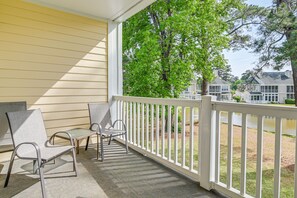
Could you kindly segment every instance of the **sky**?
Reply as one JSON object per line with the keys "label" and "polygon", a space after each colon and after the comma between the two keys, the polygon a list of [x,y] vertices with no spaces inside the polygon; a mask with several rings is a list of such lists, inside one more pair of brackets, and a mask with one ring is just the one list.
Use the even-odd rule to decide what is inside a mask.
{"label": "sky", "polygon": [[[258,58],[257,54],[252,53],[251,50],[243,50],[245,49],[241,50],[233,52],[234,51],[225,52],[225,57],[228,61],[228,62],[231,66],[232,70],[232,74],[236,76],[241,77],[241,74],[245,72],[246,70],[251,69],[255,66],[258,59],[256,58]],[[250,4],[262,6],[271,6],[273,0],[247,0],[246,2]],[[266,71],[272,71],[272,69],[267,68],[263,70]]]}

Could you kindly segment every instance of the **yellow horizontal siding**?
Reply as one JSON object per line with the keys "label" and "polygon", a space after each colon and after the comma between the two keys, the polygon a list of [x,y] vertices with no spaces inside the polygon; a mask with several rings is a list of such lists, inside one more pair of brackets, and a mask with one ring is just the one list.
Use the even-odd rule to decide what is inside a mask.
{"label": "yellow horizontal siding", "polygon": [[[90,44],[82,43],[78,43],[76,39],[75,39],[71,42],[66,39],[62,41],[62,37],[59,41],[57,38],[59,37],[51,37],[47,38],[46,36],[38,37],[34,37],[28,34],[28,35],[21,34],[21,33],[16,31],[15,33],[9,33],[2,31],[0,31],[0,41],[5,41],[9,42],[16,43],[26,44],[34,46],[35,45],[54,48],[63,49],[74,51],[81,51],[87,53],[88,53],[97,48],[106,48],[107,46],[106,42],[98,40],[99,41],[93,42],[93,46]],[[32,28],[31,31],[33,31]]]}
{"label": "yellow horizontal siding", "polygon": [[75,21],[79,22],[83,24],[88,24],[96,27],[100,27],[101,26],[107,28],[107,24],[101,21],[96,20],[88,18],[70,14],[56,10],[50,9],[41,9],[40,6],[34,4],[30,4],[19,0],[2,0],[1,3],[2,4],[7,6],[14,7],[22,9],[27,10],[34,12],[41,13],[50,17],[64,18],[63,19],[63,20],[68,22],[71,21]]}
{"label": "yellow horizontal siding", "polygon": [[62,88],[60,89],[66,88],[70,88],[83,89],[87,88],[102,89],[107,88],[107,82],[82,82],[66,81],[46,80],[26,79],[13,79],[5,78],[7,79],[1,78],[0,79],[0,87],[17,88],[46,88],[51,87],[52,89],[57,88]]}
{"label": "yellow horizontal siding", "polygon": [[107,102],[107,63],[108,59],[107,54],[107,23],[84,17],[63,12],[18,0],[4,0],[0,2],[0,102],[9,101],[26,101],[29,109],[41,108],[45,122],[49,135],[57,131],[70,129],[76,127],[88,127],[89,123],[88,110],[87,104],[91,102]]}
{"label": "yellow horizontal siding", "polygon": [[[89,54],[86,55],[85,52],[81,51],[77,51],[65,49],[54,48],[39,46],[35,46],[31,44],[28,47],[28,44],[21,44],[12,42],[8,42],[0,41],[0,50],[2,51],[23,52],[25,49],[27,54],[28,53],[44,55],[59,56],[63,55],[64,57],[71,58],[83,57],[85,59],[95,60],[99,60],[98,58],[104,59],[102,58],[106,55],[105,50],[99,50],[89,51]],[[106,61],[106,58],[105,60],[102,61]]]}

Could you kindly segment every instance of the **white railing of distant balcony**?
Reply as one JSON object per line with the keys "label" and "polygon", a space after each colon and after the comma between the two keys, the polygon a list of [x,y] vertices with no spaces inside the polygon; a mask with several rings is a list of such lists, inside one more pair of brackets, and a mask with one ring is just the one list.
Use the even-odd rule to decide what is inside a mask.
{"label": "white railing of distant balcony", "polygon": [[116,103],[117,118],[124,120],[127,126],[128,134],[128,140],[130,147],[140,152],[193,179],[199,181],[198,147],[199,139],[198,136],[198,124],[198,114],[201,103],[202,102],[198,100],[164,99],[132,97],[115,96],[114,99]]}
{"label": "white railing of distant balcony", "polygon": [[[262,187],[263,181],[263,144],[264,130],[267,130],[265,124],[268,118],[273,120],[274,130],[274,144],[271,150],[274,150],[273,169],[273,180],[271,196],[276,197],[280,197],[281,193],[281,176],[282,138],[284,133],[282,125],[285,119],[297,120],[297,108],[263,105],[231,103],[212,101],[210,96],[203,96],[201,100],[186,100],[146,98],[115,96],[114,99],[117,109],[117,114],[119,119],[124,119],[127,124],[128,132],[128,139],[131,147],[139,152],[144,154],[173,169],[199,182],[202,187],[209,190],[213,189],[232,197],[254,197],[261,198],[263,191]],[[247,166],[251,159],[249,155],[248,145],[249,141],[256,142],[256,150],[254,170],[252,173]],[[253,182],[254,188],[251,193],[247,188],[248,183],[247,176],[255,173],[255,177]],[[295,171],[292,187],[295,191],[295,197],[297,197],[297,171]],[[294,155],[297,160],[297,143],[296,138],[291,138],[295,142]],[[251,127],[250,118],[252,115],[255,123],[255,124]],[[248,140],[252,132],[254,135],[254,140]],[[234,121],[235,117],[240,117],[240,123]],[[241,128],[234,132],[234,127],[238,127],[239,124]],[[165,129],[166,117],[168,120],[167,130]],[[235,135],[240,142],[234,142]],[[294,163],[294,170],[297,170],[297,163]],[[253,126],[255,131],[248,132]],[[226,142],[223,146],[222,140],[225,138]],[[239,149],[235,148],[236,143]],[[227,170],[222,171],[222,168]],[[236,161],[236,167],[234,167]]]}

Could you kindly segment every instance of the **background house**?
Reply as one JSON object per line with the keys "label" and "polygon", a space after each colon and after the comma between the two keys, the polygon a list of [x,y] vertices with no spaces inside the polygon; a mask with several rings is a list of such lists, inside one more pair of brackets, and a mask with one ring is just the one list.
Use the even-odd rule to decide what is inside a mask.
{"label": "background house", "polygon": [[[230,83],[224,80],[219,76],[217,71],[215,71],[215,76],[214,80],[210,83],[208,84],[207,89],[208,95],[216,96],[216,99],[220,101],[229,101],[232,99]],[[180,96],[181,98],[194,99],[200,99],[201,97],[201,86],[198,82],[197,84],[197,78],[193,79],[195,80],[192,80],[191,84],[186,90],[182,92]]]}
{"label": "background house", "polygon": [[285,99],[289,98],[292,99],[294,98],[294,90],[292,72],[288,70],[284,72],[263,72],[257,75],[255,75],[248,81],[251,82],[247,86],[247,90],[249,94],[246,94],[244,100],[248,102],[255,103],[268,103],[272,102],[279,103],[285,103]]}

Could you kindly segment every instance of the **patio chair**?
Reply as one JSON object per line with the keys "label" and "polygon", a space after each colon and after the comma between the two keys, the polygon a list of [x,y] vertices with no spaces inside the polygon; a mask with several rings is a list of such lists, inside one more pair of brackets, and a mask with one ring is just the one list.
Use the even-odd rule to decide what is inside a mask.
{"label": "patio chair", "polygon": [[[110,145],[111,141],[114,137],[121,136],[125,136],[126,152],[128,155],[128,149],[127,132],[125,123],[121,120],[117,120],[113,122],[112,122],[111,118],[111,114],[109,104],[95,103],[89,103],[88,105],[89,109],[90,121],[90,129],[94,130],[95,129],[96,129],[100,136],[100,144],[101,150],[100,148],[101,159],[103,162],[104,158],[104,149],[103,140],[105,139],[109,139],[108,145]],[[116,123],[120,123],[122,126],[122,128],[116,128]],[[88,144],[89,138],[87,141],[87,146]]]}
{"label": "patio chair", "polygon": [[17,111],[23,111],[27,109],[26,106],[27,106],[25,101],[20,101],[22,102],[0,102],[0,152],[6,151],[13,150],[13,144],[11,138],[8,121],[7,122],[6,112]]}
{"label": "patio chair", "polygon": [[46,131],[41,112],[38,108],[37,110],[32,110],[13,112],[8,112],[7,116],[10,128],[14,148],[9,165],[8,171],[5,182],[4,187],[8,185],[9,180],[14,160],[16,156],[21,159],[33,160],[36,164],[36,170],[39,173],[42,193],[42,197],[46,197],[44,177],[43,168],[46,163],[72,150],[73,164],[73,169],[77,177],[76,156],[75,149],[72,138],[69,138],[71,146],[64,146],[54,145],[50,143],[57,133],[68,133],[66,132],[56,132],[48,141]]}

